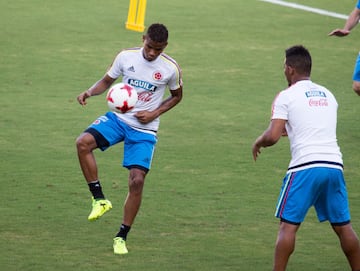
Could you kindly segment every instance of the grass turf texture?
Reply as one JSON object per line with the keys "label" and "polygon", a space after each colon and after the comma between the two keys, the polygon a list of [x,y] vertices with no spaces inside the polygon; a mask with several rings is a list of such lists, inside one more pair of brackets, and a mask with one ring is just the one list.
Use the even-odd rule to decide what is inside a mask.
{"label": "grass turf texture", "polygon": [[[121,167],[122,145],[97,155],[99,170],[105,193],[115,208],[94,224],[86,221],[91,205],[90,194],[78,166],[74,143],[75,139],[89,123],[106,110],[105,96],[92,98],[84,109],[76,103],[76,96],[101,77],[117,52],[123,48],[141,44],[141,34],[125,30],[128,1],[54,1],[3,1],[0,11],[0,74],[1,90],[0,111],[1,177],[0,262],[2,270],[155,270],[270,270],[278,223],[273,214],[281,181],[289,160],[289,146],[286,139],[271,149],[265,149],[256,164],[252,161],[251,146],[256,137],[267,127],[272,99],[286,84],[282,72],[284,49],[299,42],[309,48],[313,56],[313,80],[331,88],[339,101],[338,138],[342,149],[354,227],[360,234],[359,133],[359,100],[351,89],[351,76],[360,38],[359,30],[354,30],[351,36],[342,39],[326,37],[329,31],[344,24],[342,20],[256,1],[204,1],[148,1],[146,25],[157,21],[165,23],[170,31],[168,53],[180,62],[184,75],[184,99],[180,105],[163,116],[154,163],[146,182],[143,204],[128,240],[129,254],[124,257],[113,256],[112,239],[121,221],[122,206],[127,190],[127,172]],[[327,223],[318,224],[314,211],[310,210],[308,217],[299,232],[296,250],[289,264],[289,270],[348,270],[347,263],[338,246],[337,238]],[[304,1],[296,2],[345,14],[353,8],[354,1]]]}

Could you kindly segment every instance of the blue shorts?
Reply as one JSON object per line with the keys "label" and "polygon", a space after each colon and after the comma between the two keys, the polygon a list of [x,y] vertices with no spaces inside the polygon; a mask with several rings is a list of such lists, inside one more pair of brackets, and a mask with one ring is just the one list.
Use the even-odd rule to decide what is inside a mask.
{"label": "blue shorts", "polygon": [[276,209],[275,216],[290,223],[299,224],[304,221],[306,215],[310,207],[314,205],[320,223],[327,220],[332,224],[347,224],[350,220],[350,216],[346,186],[342,170],[336,168],[320,167],[314,167],[286,174],[284,179]]}
{"label": "blue shorts", "polygon": [[124,143],[124,149],[123,166],[129,169],[133,167],[139,167],[147,172],[150,168],[157,140],[156,135],[136,130],[117,118],[116,114],[112,112],[107,112],[105,115],[101,116],[92,123],[85,131],[93,135],[97,143],[97,146],[103,151],[109,147],[123,141]]}
{"label": "blue shorts", "polygon": [[354,69],[353,78],[354,81],[359,81],[360,83],[360,52],[357,57]]}

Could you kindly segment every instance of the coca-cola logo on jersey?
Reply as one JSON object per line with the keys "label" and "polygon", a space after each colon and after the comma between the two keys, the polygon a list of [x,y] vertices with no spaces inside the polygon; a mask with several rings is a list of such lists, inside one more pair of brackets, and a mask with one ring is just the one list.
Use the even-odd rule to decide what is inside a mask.
{"label": "coca-cola logo on jersey", "polygon": [[138,93],[138,100],[140,101],[147,102],[151,100],[152,96],[152,92],[144,91],[145,92]]}
{"label": "coca-cola logo on jersey", "polygon": [[314,99],[310,99],[309,102],[309,106],[314,107],[314,106],[317,107],[328,106],[328,102],[327,99],[320,99],[316,100]]}

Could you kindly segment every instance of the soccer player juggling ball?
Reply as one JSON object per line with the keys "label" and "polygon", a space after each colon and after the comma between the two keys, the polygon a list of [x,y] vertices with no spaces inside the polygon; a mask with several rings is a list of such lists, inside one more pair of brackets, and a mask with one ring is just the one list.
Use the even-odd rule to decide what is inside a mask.
{"label": "soccer player juggling ball", "polygon": [[[124,254],[128,253],[126,242],[127,235],[134,221],[140,207],[145,178],[151,166],[154,151],[157,140],[157,131],[159,127],[159,117],[179,103],[182,98],[182,78],[181,71],[176,61],[163,52],[168,43],[168,29],[162,24],[151,24],[143,38],[143,47],[124,49],[117,55],[106,74],[87,90],[82,93],[76,98],[81,105],[86,105],[86,101],[89,97],[102,94],[114,83],[117,78],[121,77],[123,82],[129,84],[137,90],[139,99],[135,107],[132,111],[123,114],[114,112],[108,112],[93,122],[76,140],[77,152],[81,169],[92,194],[92,210],[88,217],[90,221],[96,220],[112,208],[111,202],[105,197],[99,180],[96,162],[93,151],[98,148],[103,151],[120,142],[124,142],[123,166],[129,170],[128,185],[128,192],[124,205],[122,222],[118,233],[113,240],[114,254]],[[170,94],[167,98],[162,99],[168,87]]]}
{"label": "soccer player juggling ball", "polygon": [[328,221],[339,238],[342,249],[353,271],[360,271],[360,250],[359,239],[351,226],[347,192],[343,172],[343,166],[342,155],[339,148],[336,135],[337,113],[338,104],[333,94],[326,88],[311,81],[310,77],[312,62],[309,51],[302,46],[294,46],[287,49],[285,53],[284,71],[289,87],[278,94],[273,103],[271,122],[268,127],[255,141],[252,148],[253,159],[256,161],[262,149],[276,144],[283,134],[287,134],[290,142],[291,159],[279,196],[275,215],[281,220],[275,248],[273,271],[285,271],[290,256],[294,250],[296,233],[304,219],[310,207],[314,206],[320,222]]}

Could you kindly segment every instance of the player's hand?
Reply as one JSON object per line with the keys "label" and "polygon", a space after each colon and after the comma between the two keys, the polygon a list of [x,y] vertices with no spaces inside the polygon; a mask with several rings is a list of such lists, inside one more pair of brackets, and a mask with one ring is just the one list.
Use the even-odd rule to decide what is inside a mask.
{"label": "player's hand", "polygon": [[77,101],[80,103],[78,104],[85,105],[87,104],[86,99],[90,97],[91,96],[88,91],[86,91],[82,92],[77,98]]}
{"label": "player's hand", "polygon": [[146,111],[138,111],[140,112],[136,112],[134,116],[137,118],[140,123],[145,124],[146,124],[154,120],[157,116],[154,112]]}
{"label": "player's hand", "polygon": [[346,36],[350,34],[350,31],[349,30],[341,29],[336,29],[334,30],[327,35],[331,36],[335,36],[342,37]]}
{"label": "player's hand", "polygon": [[261,147],[257,147],[259,146],[255,143],[252,147],[252,152],[254,161],[256,161],[259,154],[261,153],[260,148]]}

